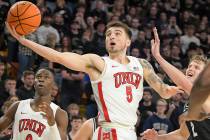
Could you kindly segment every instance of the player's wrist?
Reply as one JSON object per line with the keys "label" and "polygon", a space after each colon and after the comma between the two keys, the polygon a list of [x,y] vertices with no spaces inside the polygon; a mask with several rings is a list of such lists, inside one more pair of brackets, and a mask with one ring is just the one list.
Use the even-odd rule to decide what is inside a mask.
{"label": "player's wrist", "polygon": [[21,36],[16,39],[22,44],[24,44],[24,41],[27,39],[23,36]]}
{"label": "player's wrist", "polygon": [[55,124],[50,125],[50,129],[52,129],[56,128],[57,130],[57,126],[55,122],[53,123]]}
{"label": "player's wrist", "polygon": [[161,57],[160,53],[156,53],[153,55],[156,59],[160,59]]}
{"label": "player's wrist", "polygon": [[48,119],[48,122],[49,126],[54,126],[55,124],[55,119]]}

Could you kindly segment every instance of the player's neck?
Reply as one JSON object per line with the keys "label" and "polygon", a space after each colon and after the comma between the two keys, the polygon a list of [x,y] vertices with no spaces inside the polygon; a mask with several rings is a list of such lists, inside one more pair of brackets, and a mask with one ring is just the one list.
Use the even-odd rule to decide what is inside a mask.
{"label": "player's neck", "polygon": [[48,95],[43,96],[37,95],[35,95],[34,99],[34,103],[37,104],[39,104],[43,102],[51,103],[51,97]]}
{"label": "player's neck", "polygon": [[128,57],[124,54],[114,53],[110,53],[109,56],[109,58],[115,61],[116,61],[121,64],[128,64],[129,62],[129,61]]}

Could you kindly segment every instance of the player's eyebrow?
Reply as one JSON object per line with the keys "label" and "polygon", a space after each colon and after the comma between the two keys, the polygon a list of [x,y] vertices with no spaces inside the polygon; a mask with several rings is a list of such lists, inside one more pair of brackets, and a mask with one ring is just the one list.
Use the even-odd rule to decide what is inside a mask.
{"label": "player's eyebrow", "polygon": [[[114,29],[113,33],[114,32],[121,32],[122,34],[122,31],[118,29]],[[109,30],[104,34],[106,35],[112,31],[110,30]]]}

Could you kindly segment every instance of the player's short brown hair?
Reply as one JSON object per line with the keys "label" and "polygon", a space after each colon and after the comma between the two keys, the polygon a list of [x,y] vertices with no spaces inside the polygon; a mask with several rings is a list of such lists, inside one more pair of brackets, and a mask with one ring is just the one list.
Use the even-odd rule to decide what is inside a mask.
{"label": "player's short brown hair", "polygon": [[109,28],[114,27],[119,27],[124,29],[130,40],[132,36],[132,33],[130,29],[127,24],[124,23],[119,21],[111,21],[113,22],[109,22],[106,26],[106,32]]}
{"label": "player's short brown hair", "polygon": [[29,75],[34,75],[36,74],[32,71],[30,70],[26,70],[23,72],[23,76],[24,78]]}
{"label": "player's short brown hair", "polygon": [[192,56],[189,63],[193,62],[191,61],[202,62],[206,65],[209,61],[206,56],[202,55],[195,55],[193,56]]}

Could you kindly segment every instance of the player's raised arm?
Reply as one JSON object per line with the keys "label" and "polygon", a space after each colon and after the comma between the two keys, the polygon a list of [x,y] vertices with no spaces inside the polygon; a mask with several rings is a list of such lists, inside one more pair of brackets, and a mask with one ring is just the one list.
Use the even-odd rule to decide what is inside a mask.
{"label": "player's raised arm", "polygon": [[151,47],[152,54],[157,61],[160,65],[161,67],[167,74],[172,80],[175,84],[183,88],[183,89],[186,93],[190,94],[191,88],[192,88],[192,84],[182,72],[178,69],[166,61],[160,54],[160,42],[159,37],[157,31],[157,30],[155,27],[153,30],[154,34],[154,38],[155,37],[151,42],[152,49]]}
{"label": "player's raised arm", "polygon": [[17,103],[12,104],[9,108],[7,112],[0,118],[0,132],[1,132],[10,126],[14,120],[14,117],[19,104],[19,102],[15,102]]}
{"label": "player's raised arm", "polygon": [[[189,105],[188,116],[187,114],[189,121],[190,119],[195,120],[200,120],[203,116],[205,119],[205,112],[207,113],[206,115],[208,115],[209,112],[210,114],[210,108],[209,110],[210,105],[209,101],[210,89],[210,63],[208,63],[206,67],[204,69],[200,74],[196,81],[195,82],[192,89],[189,101]],[[204,111],[204,113],[201,113],[201,111]],[[210,116],[206,116],[208,117]]]}
{"label": "player's raised arm", "polygon": [[176,94],[179,92],[182,92],[178,87],[170,86],[164,83],[157,75],[154,71],[153,67],[151,65],[148,61],[144,59],[141,59],[139,60],[143,68],[144,76],[144,78],[151,87],[157,92],[158,92],[161,97],[167,99]]}
{"label": "player's raised arm", "polygon": [[74,53],[66,52],[62,53],[45,46],[43,46],[34,42],[24,38],[24,37],[17,34],[14,28],[13,29],[6,23],[7,28],[13,37],[17,39],[21,44],[31,49],[38,54],[47,59],[50,61],[54,62],[59,63],[73,70],[85,72],[89,74],[91,68],[100,72],[102,71],[104,66],[104,62],[98,55],[92,54],[81,55]]}

